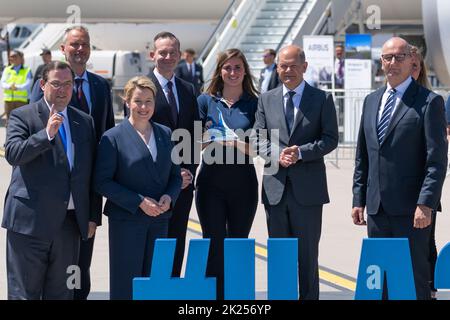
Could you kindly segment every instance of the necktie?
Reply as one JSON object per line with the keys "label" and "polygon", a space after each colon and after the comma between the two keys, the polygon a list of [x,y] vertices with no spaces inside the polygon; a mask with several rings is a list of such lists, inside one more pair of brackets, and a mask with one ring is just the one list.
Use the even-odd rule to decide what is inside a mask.
{"label": "necktie", "polygon": [[339,62],[338,75],[341,80],[343,78],[343,74],[344,60],[340,60]]}
{"label": "necktie", "polygon": [[64,150],[67,156],[67,137],[66,135],[64,123],[62,123],[58,130],[60,137],[61,140],[64,147]]}
{"label": "necktie", "polygon": [[171,112],[172,117],[175,125],[175,128],[178,124],[178,114],[177,105],[173,91],[173,84],[170,80],[167,84],[168,92],[168,101],[170,106]]}
{"label": "necktie", "polygon": [[378,139],[380,143],[382,142],[384,138],[387,131],[392,114],[393,109],[395,105],[395,100],[396,102],[395,95],[396,91],[395,89],[391,89],[388,97],[385,104],[384,109],[378,123],[377,130]]}
{"label": "necktie", "polygon": [[294,91],[289,91],[288,93],[289,95],[288,100],[287,98],[285,117],[286,117],[286,122],[288,126],[288,131],[290,135],[293,127],[295,115],[294,111],[294,107],[293,96],[294,96],[296,92]]}
{"label": "necktie", "polygon": [[77,79],[75,79],[76,85],[77,90],[76,91],[78,103],[78,106],[80,110],[88,114],[90,114],[89,108],[86,97],[84,94],[82,87],[83,83],[83,79],[79,78]]}

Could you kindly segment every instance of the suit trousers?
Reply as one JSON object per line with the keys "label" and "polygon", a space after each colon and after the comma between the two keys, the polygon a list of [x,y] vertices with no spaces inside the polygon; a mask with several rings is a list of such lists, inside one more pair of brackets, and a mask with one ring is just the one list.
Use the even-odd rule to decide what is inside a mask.
{"label": "suit trousers", "polygon": [[180,277],[183,263],[185,248],[185,242],[187,230],[188,221],[191,208],[193,200],[193,189],[192,184],[185,189],[181,191],[178,198],[172,211],[172,216],[169,222],[168,238],[173,238],[177,239],[176,246],[173,269],[172,273],[172,277]]}
{"label": "suit trousers", "polygon": [[68,213],[63,225],[57,235],[51,240],[43,240],[27,235],[17,233],[7,230],[7,261],[8,295],[8,300],[73,300],[73,289],[69,289],[67,281],[71,274],[67,272],[69,266],[76,266],[78,261],[80,234],[74,213]]}
{"label": "suit trousers", "polygon": [[[409,242],[413,271],[417,300],[428,300],[431,298],[430,291],[430,264],[429,259],[430,245],[431,225],[423,229],[418,229],[413,227],[414,219],[414,215],[396,216],[388,215],[381,206],[376,215],[368,215],[367,222],[368,234],[369,238],[408,238]],[[384,292],[384,297],[388,296],[388,292]]]}
{"label": "suit trousers", "polygon": [[86,300],[90,292],[91,285],[90,272],[90,267],[92,259],[95,235],[91,238],[86,240],[80,240],[80,248],[78,266],[79,264],[81,275],[81,289],[75,289],[74,294],[74,300]]}
{"label": "suit trousers", "polygon": [[199,218],[202,228],[203,238],[209,238],[211,242],[209,250],[207,272],[207,277],[216,277],[216,300],[224,300],[224,242],[225,238],[247,238],[250,232],[257,208],[258,195],[256,175],[250,175],[249,178],[241,177],[239,183],[235,183],[232,187],[223,189],[209,185],[198,185],[196,193],[196,205]]}
{"label": "suit trousers", "polygon": [[304,206],[298,203],[294,196],[291,183],[287,180],[282,198],[277,205],[265,205],[269,237],[274,238],[298,238],[299,292],[299,296],[301,300],[319,300],[319,267],[318,263],[319,243],[321,235],[322,217],[322,213],[323,205],[311,206]]}
{"label": "suit trousers", "polygon": [[158,238],[167,238],[168,226],[168,219],[144,217],[143,219],[129,220],[113,219],[109,218],[109,242],[110,264],[110,300],[132,300],[132,282],[134,277],[148,277],[150,274],[155,241]]}

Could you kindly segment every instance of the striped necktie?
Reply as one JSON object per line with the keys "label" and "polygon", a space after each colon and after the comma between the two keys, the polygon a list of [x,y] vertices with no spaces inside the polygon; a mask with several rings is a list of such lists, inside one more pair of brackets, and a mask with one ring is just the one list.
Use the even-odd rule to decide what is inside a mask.
{"label": "striped necktie", "polygon": [[388,97],[385,104],[384,109],[378,123],[377,128],[377,134],[379,143],[381,143],[383,140],[387,131],[390,121],[395,104],[396,100],[395,98],[396,94],[396,90],[395,89],[391,89]]}

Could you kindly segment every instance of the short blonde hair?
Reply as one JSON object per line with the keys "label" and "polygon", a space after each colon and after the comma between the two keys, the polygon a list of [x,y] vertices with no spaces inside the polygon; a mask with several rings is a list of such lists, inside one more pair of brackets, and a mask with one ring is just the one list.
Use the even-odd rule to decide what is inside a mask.
{"label": "short blonde hair", "polygon": [[137,76],[132,78],[126,83],[126,84],[124,88],[124,94],[122,97],[126,102],[130,102],[132,96],[134,92],[137,88],[141,89],[147,89],[151,90],[155,98],[157,91],[156,87],[152,80],[145,76]]}

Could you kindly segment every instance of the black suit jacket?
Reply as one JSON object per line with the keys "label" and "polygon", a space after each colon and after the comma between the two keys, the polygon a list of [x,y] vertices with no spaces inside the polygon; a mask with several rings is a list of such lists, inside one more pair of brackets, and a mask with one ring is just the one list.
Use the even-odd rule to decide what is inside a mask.
{"label": "black suit jacket", "polygon": [[11,114],[8,125],[5,155],[7,160],[13,167],[11,182],[6,195],[2,227],[12,231],[42,239],[51,240],[61,228],[67,213],[67,209],[70,193],[72,193],[78,225],[83,239],[87,239],[88,227],[88,221],[100,222],[101,216],[101,198],[92,191],[91,184],[91,175],[93,168],[96,143],[93,121],[91,117],[71,106],[67,107],[67,111],[74,150],[74,163],[71,171],[59,134],[51,142],[47,139],[46,127],[50,111],[43,98],[39,102],[24,106],[15,110]]}
{"label": "black suit jacket", "polygon": [[[181,142],[187,146],[190,145],[191,149],[191,156],[189,161],[184,161],[180,164],[181,168],[187,168],[194,176],[198,165],[200,156],[200,148],[194,144],[201,139],[201,124],[199,114],[197,101],[193,85],[177,77],[175,79],[179,105],[178,124],[176,127],[172,119],[171,110],[163,90],[156,77],[153,72],[150,72],[149,77],[155,84],[157,90],[155,111],[152,117],[152,121],[162,124],[170,128],[172,132],[178,129],[185,129],[190,133],[189,141]],[[197,120],[200,128],[197,133],[194,129],[194,125]]]}
{"label": "black suit jacket", "polygon": [[[291,134],[289,134],[285,118],[283,94],[283,86],[262,94],[259,98],[254,130],[251,136],[251,140],[255,150],[259,150],[260,154],[266,161],[271,163],[272,168],[265,168],[262,197],[263,203],[267,205],[276,205],[281,201],[288,178],[291,182],[293,193],[298,203],[305,206],[316,206],[329,202],[324,156],[336,148],[338,143],[338,130],[336,112],[332,95],[309,85],[306,83],[300,103],[300,109],[297,113]],[[279,166],[277,172],[272,171],[274,164],[278,164],[281,151],[287,146],[299,145],[302,159],[295,164],[287,168]]]}
{"label": "black suit jacket", "polygon": [[193,76],[191,71],[188,70],[186,61],[182,61],[177,67],[175,71],[175,73],[177,77],[186,81],[193,84],[195,89],[196,96],[200,96],[202,88],[204,83],[203,74],[203,69],[201,65],[197,63],[195,63],[195,76]]}
{"label": "black suit jacket", "polygon": [[382,97],[387,87],[381,88],[367,96],[364,102],[358,138],[353,185],[353,207],[367,207],[367,214],[372,215],[377,214],[380,204],[388,215],[413,215],[418,204],[422,204],[434,209],[438,207],[447,166],[447,145],[444,101],[442,97],[419,85],[413,80],[391,118],[384,140],[379,144],[377,136],[377,124],[378,112]]}
{"label": "black suit jacket", "polygon": [[[275,66],[272,72],[269,84],[267,91],[271,90],[281,85],[281,83],[278,76],[277,70],[277,66],[275,63]],[[260,73],[259,84],[259,90],[261,90],[261,86],[264,79],[264,74],[265,68],[263,68]]]}
{"label": "black suit jacket", "polygon": [[[88,71],[87,71],[92,109],[90,114],[94,120],[95,129],[97,141],[99,141],[104,132],[115,126],[113,107],[112,108],[111,90],[107,81],[102,77]],[[30,97],[30,103],[38,101],[43,97],[43,93],[41,89],[38,80],[33,87]],[[73,92],[72,98],[70,104],[79,109],[79,104],[75,92]]]}

